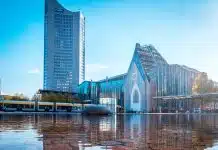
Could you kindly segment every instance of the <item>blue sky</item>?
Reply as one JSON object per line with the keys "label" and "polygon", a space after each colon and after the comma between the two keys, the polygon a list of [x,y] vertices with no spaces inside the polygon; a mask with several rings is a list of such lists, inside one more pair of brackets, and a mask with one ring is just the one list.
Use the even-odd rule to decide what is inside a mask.
{"label": "blue sky", "polygon": [[[217,59],[218,55],[218,1],[214,0],[125,0],[58,0],[66,8],[74,11],[81,10],[84,14],[86,18],[86,80],[95,80],[126,72],[129,66],[133,53],[136,42],[154,45],[167,61],[171,64],[182,64],[207,72],[209,77],[218,81],[218,63]],[[1,37],[0,44],[0,76],[2,79],[2,84],[3,92],[7,94],[12,94],[16,92],[22,92],[30,97],[37,89],[42,88],[43,74],[43,20],[44,0],[5,0],[1,1],[0,10],[1,25],[0,32]]]}

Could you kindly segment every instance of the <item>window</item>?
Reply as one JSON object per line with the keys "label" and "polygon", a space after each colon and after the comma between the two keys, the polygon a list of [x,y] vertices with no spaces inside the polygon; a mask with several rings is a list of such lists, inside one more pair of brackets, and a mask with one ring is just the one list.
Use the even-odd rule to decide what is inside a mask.
{"label": "window", "polygon": [[134,91],[133,99],[133,103],[139,103],[139,93],[136,91]]}

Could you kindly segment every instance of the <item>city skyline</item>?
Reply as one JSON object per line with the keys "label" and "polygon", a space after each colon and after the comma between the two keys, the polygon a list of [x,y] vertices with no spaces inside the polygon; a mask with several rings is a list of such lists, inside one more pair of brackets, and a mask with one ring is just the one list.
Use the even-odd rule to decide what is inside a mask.
{"label": "city skyline", "polygon": [[[86,29],[87,29],[86,38],[87,45],[86,49],[87,55],[86,55],[87,73],[86,80],[96,80],[126,72],[133,53],[133,48],[136,42],[154,45],[163,56],[167,59],[170,64],[183,64],[208,73],[209,77],[217,81],[218,77],[216,57],[218,45],[216,41],[218,34],[216,19],[218,18],[218,14],[216,10],[217,2],[212,0],[207,3],[204,1],[193,1],[189,4],[188,1],[167,1],[166,5],[159,1],[153,2],[147,0],[145,4],[141,1],[137,1],[133,4],[130,0],[125,2],[119,1],[107,1],[103,2],[91,1],[84,1],[80,2],[63,0],[58,0],[66,8],[76,12],[79,8],[85,15],[87,20]],[[20,19],[19,27],[12,26],[14,20],[16,23],[16,18],[11,19],[2,17],[7,20],[3,23],[3,29],[1,29],[3,39],[0,43],[0,64],[4,67],[0,71],[0,76],[2,79],[2,86],[3,92],[11,94],[17,92],[21,92],[30,96],[38,89],[42,88],[43,72],[43,13],[44,0],[35,2],[35,7],[31,9],[26,7],[32,6],[32,3],[25,1],[26,5],[18,4],[22,8],[17,21]],[[25,13],[29,9],[38,14],[31,16]],[[16,2],[12,1],[14,5],[9,10],[17,7]],[[3,30],[6,25],[8,30],[7,34]],[[4,7],[0,10],[8,11]],[[9,2],[4,1],[5,5]]]}

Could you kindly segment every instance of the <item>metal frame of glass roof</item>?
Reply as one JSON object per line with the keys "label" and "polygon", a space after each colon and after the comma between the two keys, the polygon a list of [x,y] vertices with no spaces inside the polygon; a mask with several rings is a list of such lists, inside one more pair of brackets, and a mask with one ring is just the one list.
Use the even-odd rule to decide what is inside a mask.
{"label": "metal frame of glass roof", "polygon": [[183,95],[179,96],[167,96],[153,97],[154,100],[176,100],[191,99],[206,98],[218,98],[218,93],[204,93],[206,94],[201,94],[186,96],[181,96]]}

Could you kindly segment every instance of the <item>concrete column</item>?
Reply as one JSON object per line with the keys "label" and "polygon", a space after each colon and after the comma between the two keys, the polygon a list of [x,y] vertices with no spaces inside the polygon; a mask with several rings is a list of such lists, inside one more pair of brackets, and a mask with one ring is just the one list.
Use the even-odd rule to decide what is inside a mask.
{"label": "concrete column", "polygon": [[190,111],[190,100],[191,99],[187,98],[187,110]]}
{"label": "concrete column", "polygon": [[171,105],[172,101],[171,98],[168,102],[168,113],[170,113],[172,109],[172,103]]}
{"label": "concrete column", "polygon": [[177,109],[177,107],[178,103],[177,105],[178,101],[175,99],[174,98],[175,108],[175,113]]}
{"label": "concrete column", "polygon": [[203,107],[203,100],[204,100],[202,96],[200,105],[201,111]]}
{"label": "concrete column", "polygon": [[188,99],[185,99],[185,104],[184,111],[186,112],[188,109]]}
{"label": "concrete column", "polygon": [[194,105],[194,99],[192,99],[191,102],[191,107],[193,111]]}
{"label": "concrete column", "polygon": [[38,100],[35,100],[35,110],[37,113],[38,109]]}
{"label": "concrete column", "polygon": [[190,98],[189,101],[189,112],[191,112],[192,106],[192,98]]}
{"label": "concrete column", "polygon": [[53,111],[56,112],[57,108],[56,102],[53,102],[53,108],[54,106]]}

